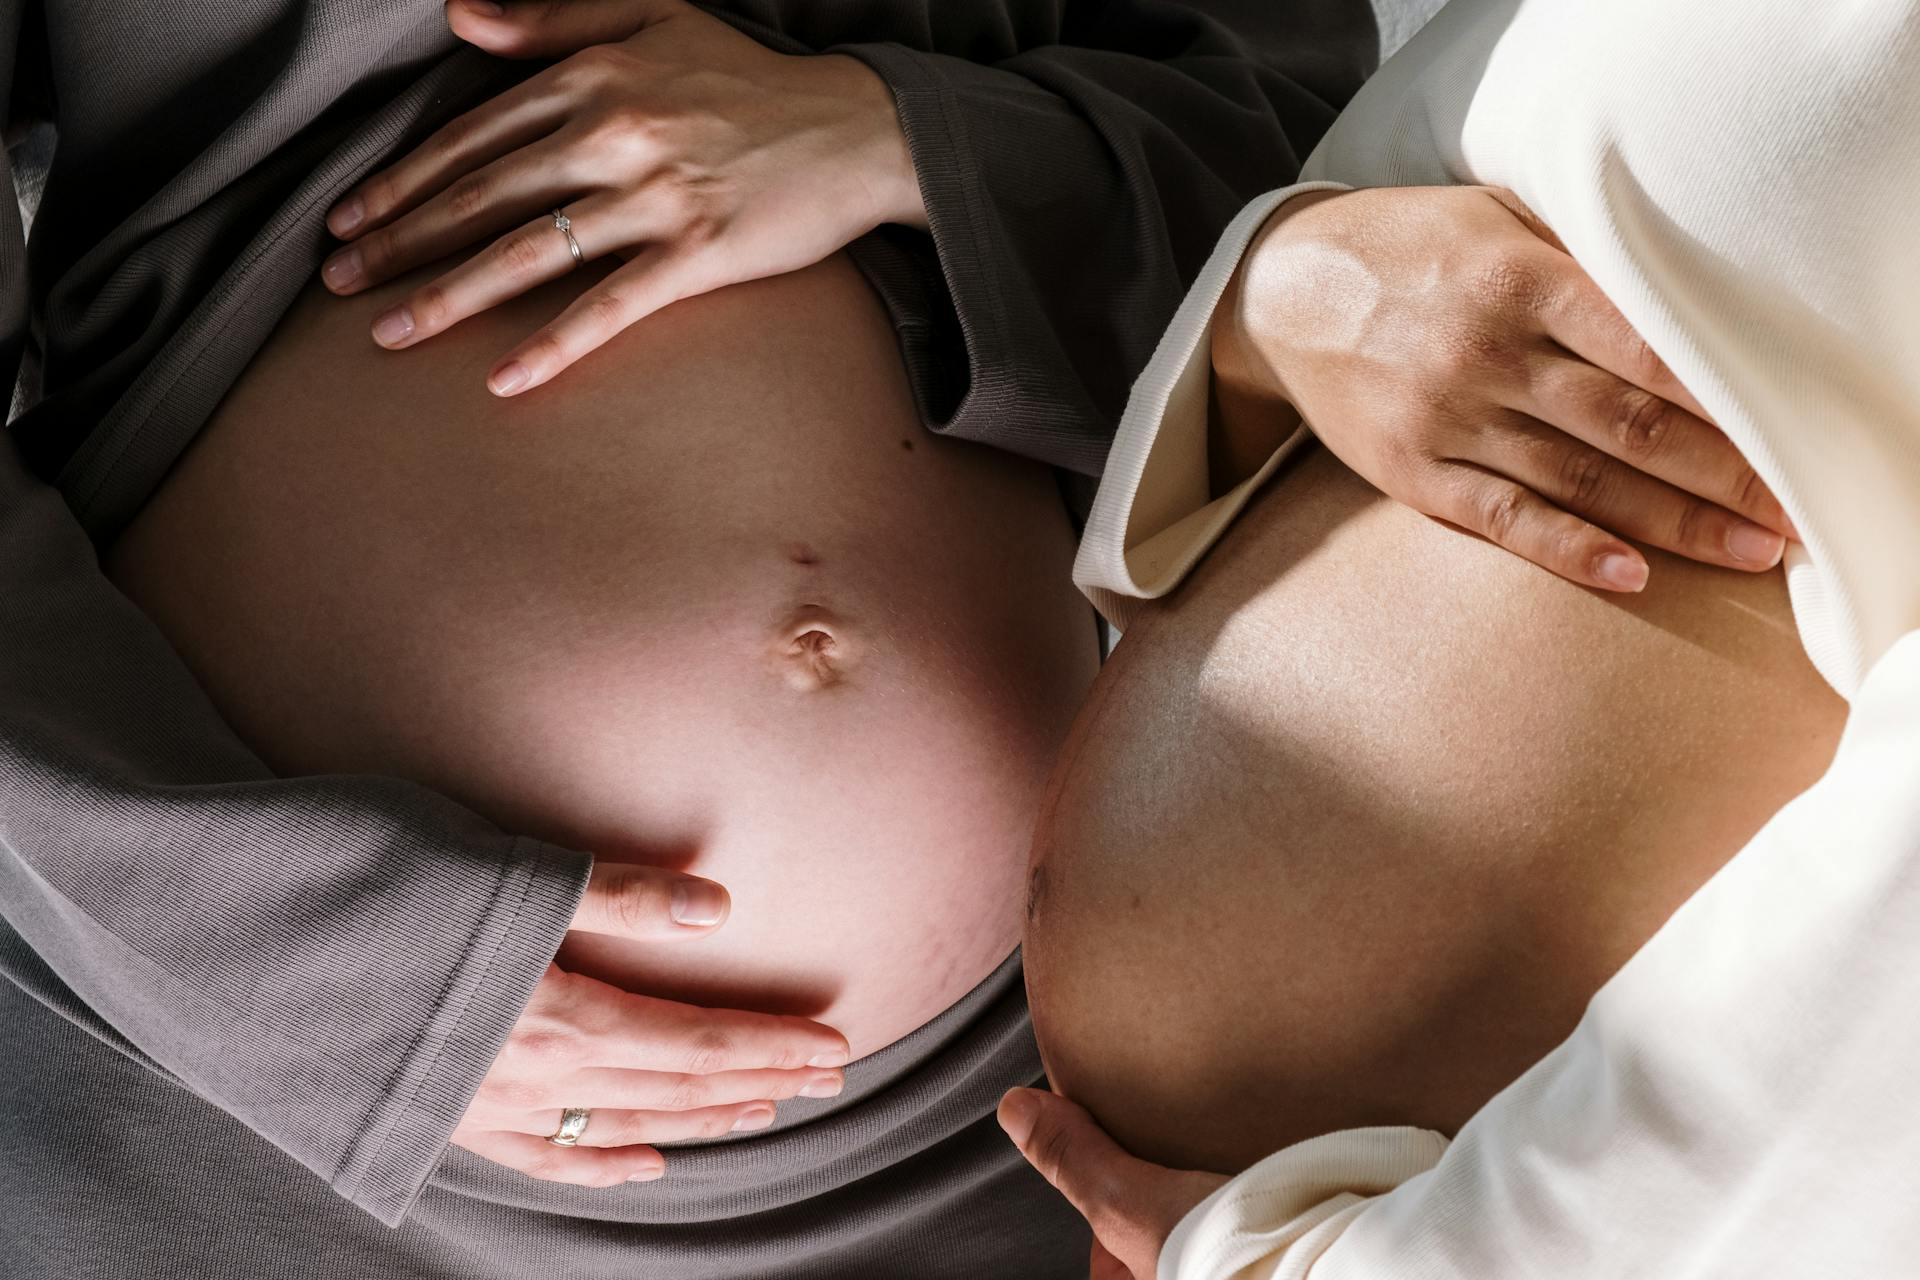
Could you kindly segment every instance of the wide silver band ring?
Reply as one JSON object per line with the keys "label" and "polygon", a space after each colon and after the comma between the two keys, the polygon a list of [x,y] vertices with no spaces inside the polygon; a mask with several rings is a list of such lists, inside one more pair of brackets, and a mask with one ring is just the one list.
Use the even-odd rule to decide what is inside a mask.
{"label": "wide silver band ring", "polygon": [[571,230],[571,220],[563,213],[561,208],[555,208],[552,212],[555,227],[565,235],[573,258],[577,266],[584,262],[584,256],[580,247]]}
{"label": "wide silver band ring", "polygon": [[555,1133],[547,1138],[550,1143],[563,1146],[575,1146],[587,1127],[592,1111],[588,1108],[570,1107],[564,1109],[561,1122]]}

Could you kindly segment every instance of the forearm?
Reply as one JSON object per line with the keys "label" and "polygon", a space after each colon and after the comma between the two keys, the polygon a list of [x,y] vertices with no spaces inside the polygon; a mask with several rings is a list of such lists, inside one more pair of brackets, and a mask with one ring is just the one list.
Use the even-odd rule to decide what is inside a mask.
{"label": "forearm", "polygon": [[558,944],[585,884],[590,858],[510,837],[433,793],[385,778],[275,779],[227,730],[157,632],[98,572],[90,544],[54,491],[28,478],[9,448],[0,459],[0,791],[0,908],[12,937],[7,975],[65,1013],[240,1118],[390,1226],[400,1221]]}

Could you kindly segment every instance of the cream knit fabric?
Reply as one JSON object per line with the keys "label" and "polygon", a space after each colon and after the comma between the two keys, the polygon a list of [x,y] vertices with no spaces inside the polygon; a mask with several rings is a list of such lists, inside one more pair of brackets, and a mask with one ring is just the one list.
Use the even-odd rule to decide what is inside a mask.
{"label": "cream knit fabric", "polygon": [[1217,298],[1254,231],[1281,200],[1313,187],[1485,183],[1510,187],[1538,212],[1764,476],[1806,539],[1786,561],[1796,620],[1814,665],[1854,705],[1843,744],[1827,776],[1785,808],[1605,986],[1572,1037],[1476,1115],[1451,1144],[1415,1129],[1331,1134],[1278,1152],[1229,1183],[1184,1218],[1161,1256],[1159,1280],[1289,1277],[1894,1276],[1920,1262],[1920,741],[1920,561],[1920,5],[1906,0],[1455,0],[1363,89],[1307,163],[1304,183],[1257,200],[1229,230],[1135,389],[1076,563],[1076,582],[1121,626],[1131,603],[1172,589],[1302,434],[1241,488],[1208,503],[1205,454],[1208,327]]}

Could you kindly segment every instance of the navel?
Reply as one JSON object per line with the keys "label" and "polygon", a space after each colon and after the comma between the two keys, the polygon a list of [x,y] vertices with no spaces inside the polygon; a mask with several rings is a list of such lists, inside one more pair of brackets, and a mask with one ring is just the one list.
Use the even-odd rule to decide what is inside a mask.
{"label": "navel", "polygon": [[800,604],[786,614],[777,626],[771,647],[771,662],[790,688],[802,691],[822,690],[844,683],[856,655],[852,634],[845,621],[824,605],[810,602]]}

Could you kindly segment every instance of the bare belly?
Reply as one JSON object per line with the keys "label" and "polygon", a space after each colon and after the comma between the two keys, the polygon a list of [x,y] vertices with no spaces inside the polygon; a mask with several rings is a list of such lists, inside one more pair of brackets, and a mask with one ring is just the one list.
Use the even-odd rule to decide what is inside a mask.
{"label": "bare belly", "polygon": [[597,263],[402,353],[381,351],[366,336],[370,317],[414,280],[342,300],[310,284],[152,502],[110,552],[109,573],[159,623],[242,736],[280,773],[371,772],[406,776],[445,791],[510,828],[616,860],[668,865],[720,880],[734,897],[729,921],[706,939],[665,945],[570,935],[560,964],[650,995],[816,1017],[842,1030],[862,1057],[921,1024],[984,977],[1017,945],[1024,860],[1044,776],[1098,665],[1091,613],[1069,584],[1073,533],[1047,468],[921,430],[884,312],[853,268],[838,256],[806,271],[685,301],[629,330],[548,385],[504,402],[485,392],[485,369],[607,269]]}
{"label": "bare belly", "polygon": [[1233,1172],[1302,1137],[1360,1125],[1409,1123],[1450,1131],[1571,1031],[1592,994],[1777,808],[1821,774],[1836,746],[1845,708],[1802,655],[1780,573],[1751,576],[1650,555],[1654,575],[1644,595],[1625,599],[1582,590],[1384,498],[1319,449],[1273,481],[1177,594],[1139,618],[1115,649],[1064,749],[1035,848],[1033,903],[1023,957],[1039,1040],[1054,1084],[1090,1108],[1131,1149],[1163,1163]]}

